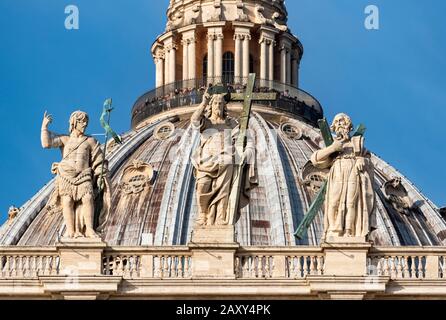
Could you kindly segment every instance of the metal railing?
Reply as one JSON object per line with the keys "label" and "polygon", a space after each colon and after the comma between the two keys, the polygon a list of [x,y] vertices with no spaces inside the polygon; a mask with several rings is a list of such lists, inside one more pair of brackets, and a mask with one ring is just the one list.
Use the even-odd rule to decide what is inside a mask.
{"label": "metal railing", "polygon": [[[173,109],[201,103],[204,92],[209,84],[223,84],[227,87],[229,92],[244,92],[246,82],[248,78],[242,78],[234,79],[234,76],[226,77],[194,79],[179,81],[156,88],[146,93],[139,98],[134,105],[132,111],[132,128],[136,127],[142,122],[148,118],[163,112]],[[307,92],[289,85],[274,81],[261,79],[257,79],[255,85],[255,92],[276,92],[280,93],[279,98],[275,101],[268,101],[256,102],[269,107],[285,111],[301,117],[305,120],[312,124],[316,124],[318,119],[323,118],[323,110],[319,102]]]}

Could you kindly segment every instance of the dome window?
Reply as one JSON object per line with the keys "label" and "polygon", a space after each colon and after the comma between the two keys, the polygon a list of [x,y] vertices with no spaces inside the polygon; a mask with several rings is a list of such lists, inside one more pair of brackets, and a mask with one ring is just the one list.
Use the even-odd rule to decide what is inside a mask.
{"label": "dome window", "polygon": [[175,129],[175,127],[173,123],[169,122],[159,125],[155,130],[154,135],[158,140],[166,140],[170,138],[174,135]]}
{"label": "dome window", "polygon": [[292,139],[298,140],[302,139],[303,134],[301,129],[289,123],[284,123],[286,124],[282,125],[281,130],[285,135]]}

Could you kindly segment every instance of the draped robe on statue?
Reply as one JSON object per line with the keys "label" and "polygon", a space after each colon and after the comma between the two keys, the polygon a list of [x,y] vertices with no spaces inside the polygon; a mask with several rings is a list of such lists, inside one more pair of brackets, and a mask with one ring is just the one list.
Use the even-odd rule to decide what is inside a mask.
{"label": "draped robe on statue", "polygon": [[[374,212],[375,202],[375,194],[373,188],[373,165],[368,152],[364,147],[364,138],[359,136],[352,138],[350,142],[344,144],[342,152],[338,153],[335,157],[331,157],[325,160],[320,160],[320,151],[315,152],[311,159],[313,165],[321,169],[330,169],[328,176],[328,181],[325,204],[325,226],[324,235],[328,234],[342,236],[346,230],[350,230],[355,237],[364,237],[368,236],[371,230],[376,229],[376,217]],[[364,168],[362,171],[358,169],[358,161],[364,162]]]}
{"label": "draped robe on statue", "polygon": [[[239,131],[239,127],[234,119],[226,118],[225,122],[213,124],[210,119],[203,117],[200,122],[196,123],[192,122],[193,128],[200,131],[201,135],[200,144],[192,156],[192,162],[195,169],[196,185],[198,196],[199,217],[206,217],[208,225],[218,224],[223,225],[228,225],[232,224],[231,217],[228,213],[228,205],[232,184],[232,180],[235,168],[234,151],[235,153],[234,142],[236,141]],[[246,206],[247,192],[257,184],[257,174],[255,166],[255,148],[253,138],[248,136],[248,142],[246,147],[247,165],[245,172],[245,180],[243,193],[240,202],[241,207]]]}

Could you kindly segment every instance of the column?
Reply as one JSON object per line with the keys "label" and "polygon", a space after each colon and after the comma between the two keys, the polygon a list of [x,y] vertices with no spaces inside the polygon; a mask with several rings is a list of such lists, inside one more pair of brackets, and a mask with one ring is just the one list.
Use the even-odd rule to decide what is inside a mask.
{"label": "column", "polygon": [[215,83],[222,83],[223,67],[222,65],[223,61],[223,34],[224,33],[220,32],[216,34],[215,47],[215,63],[214,61],[215,69]]}
{"label": "column", "polygon": [[209,34],[208,32],[208,47],[207,66],[208,69],[207,72],[208,83],[213,83],[214,81],[214,38],[215,38],[214,34]]}
{"label": "column", "polygon": [[183,56],[183,61],[182,65],[183,69],[183,81],[186,80],[188,80],[189,76],[189,72],[188,67],[189,63],[188,54],[189,47],[188,49],[188,40],[183,38],[182,44]]}
{"label": "column", "polygon": [[260,78],[262,79],[266,79],[267,77],[267,43],[266,39],[261,39],[261,43],[260,62]]}
{"label": "column", "polygon": [[188,40],[190,40],[188,48],[188,65],[189,63],[188,69],[189,75],[189,79],[195,79],[197,78],[196,71],[196,41],[195,34],[193,37]]}
{"label": "column", "polygon": [[275,41],[271,41],[269,45],[269,56],[268,54],[269,61],[268,66],[269,64],[268,80],[273,81],[274,81],[274,69],[275,65],[274,56],[274,51]]}
{"label": "column", "polygon": [[286,47],[282,46],[281,49],[281,83],[285,84],[287,80],[287,72],[286,68],[287,60],[287,51]]}
{"label": "column", "polygon": [[297,88],[298,86],[298,67],[299,69],[298,63],[298,59],[297,57],[293,57],[292,62],[292,85]]}
{"label": "column", "polygon": [[170,83],[174,83],[176,80],[176,48],[174,44],[172,44],[169,54],[169,81]]}
{"label": "column", "polygon": [[234,60],[235,65],[234,67],[235,83],[239,83],[241,82],[242,68],[241,69],[242,63],[242,41],[241,36],[240,34],[236,34],[234,35],[235,45],[235,62]]}
{"label": "column", "polygon": [[267,59],[268,61],[267,52],[267,40],[263,38],[260,41],[261,46],[260,55],[260,77],[262,85],[263,87],[265,82],[264,80],[268,79],[267,78]]}
{"label": "column", "polygon": [[164,73],[164,85],[167,85],[169,82],[169,53],[166,46],[165,54],[165,58]]}
{"label": "column", "polygon": [[291,62],[291,53],[289,49],[287,49],[286,58],[286,83],[287,85],[291,85],[291,73],[292,69]]}
{"label": "column", "polygon": [[244,82],[247,82],[248,76],[249,78],[250,64],[250,52],[249,48],[251,37],[250,35],[246,35],[244,36],[243,45],[243,74]]}
{"label": "column", "polygon": [[154,59],[156,66],[156,86],[157,88],[163,86],[164,84],[164,61],[163,57],[159,56],[156,56]]}

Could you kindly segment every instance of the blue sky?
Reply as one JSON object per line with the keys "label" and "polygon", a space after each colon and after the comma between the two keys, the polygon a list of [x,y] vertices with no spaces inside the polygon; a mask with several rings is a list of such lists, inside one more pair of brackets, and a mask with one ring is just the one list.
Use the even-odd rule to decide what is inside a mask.
{"label": "blue sky", "polygon": [[[50,171],[51,163],[60,160],[60,152],[43,150],[40,146],[40,126],[43,113],[46,109],[53,114],[55,119],[52,129],[57,132],[67,132],[69,113],[80,108],[88,112],[92,119],[88,133],[102,133],[98,121],[103,101],[108,97],[113,97],[116,108],[111,122],[116,131],[123,132],[130,128],[130,109],[138,96],[154,86],[155,72],[149,49],[156,36],[164,30],[167,1],[139,0],[120,1],[102,0],[0,0],[0,86],[1,148],[0,221],[4,221],[9,205],[20,206],[52,178]],[[446,170],[443,164],[446,157],[446,148],[444,143],[446,116],[446,29],[444,25],[445,1],[432,0],[292,0],[287,3],[290,27],[303,43],[305,51],[301,69],[301,87],[319,99],[330,119],[338,112],[348,112],[356,123],[363,122],[368,126],[367,146],[412,180],[421,190],[439,206],[446,206]],[[371,31],[364,29],[364,8],[371,3],[380,8],[380,31]],[[80,30],[70,31],[64,29],[65,7],[71,4],[78,5],[80,12]]]}

